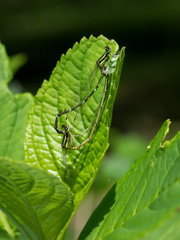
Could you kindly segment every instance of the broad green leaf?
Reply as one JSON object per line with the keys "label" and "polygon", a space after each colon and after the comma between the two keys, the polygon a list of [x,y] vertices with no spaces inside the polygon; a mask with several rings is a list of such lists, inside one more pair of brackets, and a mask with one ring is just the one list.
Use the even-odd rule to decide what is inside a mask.
{"label": "broad green leaf", "polygon": [[[78,150],[65,150],[61,148],[62,136],[58,135],[54,128],[56,114],[65,109],[69,109],[84,99],[82,95],[85,89],[90,72],[94,67],[97,60],[104,52],[105,46],[109,46],[114,54],[118,49],[118,45],[114,41],[110,41],[102,36],[95,38],[92,35],[89,39],[83,38],[80,43],[76,43],[73,48],[68,50],[65,56],[63,55],[53,71],[49,81],[44,81],[41,88],[38,92],[28,118],[27,131],[25,145],[27,162],[34,166],[39,167],[59,177],[70,186],[75,195],[76,207],[87,192],[96,174],[106,150],[108,147],[108,138],[111,121],[113,106],[119,82],[124,56],[124,47],[122,50],[117,63],[116,71],[110,76],[107,93],[100,120],[91,140],[85,145]],[[89,100],[88,102],[78,109],[81,119],[70,122],[68,114],[68,120],[64,119],[59,123],[60,127],[63,123],[67,125],[66,123],[73,124],[74,121],[73,129],[75,133],[82,134],[79,144],[88,137],[86,134],[85,129],[91,130],[96,117],[95,113],[92,120],[89,114],[97,111],[101,99],[104,80],[102,84],[93,96]],[[75,137],[75,145],[78,144],[78,138]],[[79,126],[83,127],[78,133]],[[97,80],[100,76],[100,73],[98,73]]]}
{"label": "broad green leaf", "polygon": [[24,148],[23,144],[25,133],[25,129],[27,117],[27,113],[31,105],[33,100],[32,95],[28,93],[24,94],[20,94],[14,95],[10,92],[6,84],[12,79],[12,71],[10,67],[10,63],[4,45],[0,43],[0,113],[1,111],[0,118],[0,138],[1,142],[0,147],[0,156],[8,157],[17,160],[24,160]]}
{"label": "broad green leaf", "polygon": [[167,120],[163,125],[157,135],[151,142],[146,151],[132,166],[130,170],[117,182],[105,197],[98,207],[94,212],[80,235],[79,239],[129,239],[180,239],[180,231],[178,226],[180,222],[180,216],[179,212],[180,202],[180,147],[180,132],[170,141],[163,142],[164,139],[169,129],[169,121]]}
{"label": "broad green leaf", "polygon": [[0,208],[16,225],[23,233],[26,237],[28,239],[38,240],[43,239],[51,240],[55,239],[68,220],[73,210],[73,195],[68,187],[56,177],[43,171],[43,170],[28,166],[26,163],[10,161],[8,159],[2,158],[0,160]]}
{"label": "broad green leaf", "polygon": [[6,82],[6,83],[10,81],[11,80],[13,75],[10,65],[9,59],[6,52],[5,46],[0,42],[0,82]]}
{"label": "broad green leaf", "polygon": [[[0,113],[1,111],[0,118],[0,156],[8,157],[17,160],[21,160],[21,161],[25,159],[24,154],[24,150],[23,143],[25,134],[25,130],[27,115],[29,109],[33,99],[30,94],[19,94],[14,96],[9,90],[6,83],[12,79],[12,71],[10,65],[9,59],[6,52],[4,45],[0,44]],[[1,211],[0,214],[0,233],[1,239],[17,239],[18,231],[17,229]]]}
{"label": "broad green leaf", "polygon": [[24,155],[24,151],[23,140],[24,142],[26,124],[27,116],[28,111],[32,103],[33,99],[32,95],[28,93],[22,94],[13,95],[9,90],[6,84],[7,83],[0,82],[0,113],[1,111],[0,118],[0,142],[1,140],[0,149],[0,156],[7,157],[11,158],[15,160],[19,160],[23,161],[25,159]]}
{"label": "broad green leaf", "polygon": [[[66,150],[61,148],[62,137],[55,131],[54,127],[56,114],[62,111],[69,109],[84,100],[84,92],[88,89],[92,90],[96,85],[100,77],[100,71],[95,75],[96,83],[88,83],[89,77],[94,75],[91,73],[98,59],[104,52],[107,45],[112,49],[112,54],[118,50],[118,45],[112,40],[110,41],[102,36],[95,38],[92,35],[89,39],[83,38],[80,43],[76,43],[73,48],[68,50],[65,56],[63,55],[53,71],[50,77],[49,81],[44,81],[41,88],[36,95],[35,100],[28,117],[25,145],[26,159],[29,164],[45,170],[57,176],[67,184],[75,195],[74,201],[75,205],[74,214],[77,208],[89,189],[94,179],[108,146],[108,139],[113,107],[114,102],[120,78],[121,71],[125,54],[124,48],[122,48],[117,64],[115,72],[109,76],[107,92],[100,119],[91,140],[78,150]],[[59,120],[60,129],[63,124],[73,127],[74,135],[80,135],[80,138],[74,136],[75,146],[85,140],[88,136],[95,120],[97,111],[102,96],[105,78],[101,85],[94,95],[90,98],[86,104],[77,109],[77,115],[79,116],[68,114],[68,119],[65,117]]]}

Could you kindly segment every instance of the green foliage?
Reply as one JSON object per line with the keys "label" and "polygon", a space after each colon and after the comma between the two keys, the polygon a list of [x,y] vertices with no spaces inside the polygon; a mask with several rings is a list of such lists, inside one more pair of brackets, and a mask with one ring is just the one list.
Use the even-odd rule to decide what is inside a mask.
{"label": "green foliage", "polygon": [[[13,95],[8,89],[6,82],[9,81],[10,71],[11,73],[10,64],[2,65],[2,72],[6,73],[1,85],[2,86],[1,105],[3,115],[1,119],[1,137],[2,141],[0,154],[3,158],[1,160],[1,199],[0,197],[1,208],[28,239],[55,239],[61,231],[60,238],[63,237],[63,233],[75,211],[90,187],[96,174],[108,145],[108,137],[111,120],[113,104],[117,90],[124,57],[124,49],[121,51],[115,72],[110,76],[108,89],[105,102],[103,108],[100,122],[91,141],[78,151],[65,151],[61,149],[59,137],[54,128],[55,115],[62,109],[65,101],[70,101],[73,95],[78,96],[82,93],[77,88],[77,80],[80,79],[79,83],[83,85],[83,80],[88,78],[89,73],[93,68],[96,61],[102,54],[106,45],[110,47],[114,53],[118,48],[116,43],[101,36],[97,38],[92,37],[88,40],[83,38],[80,44],[75,44],[58,63],[51,76],[49,82],[45,81],[34,99],[34,103],[29,112],[27,121],[27,114],[33,99],[30,94],[25,94]],[[23,147],[26,120],[27,124],[25,144],[26,163],[13,162],[14,160],[23,161],[24,157]],[[102,86],[97,94],[91,99],[96,100],[94,108],[97,108],[102,94]],[[10,62],[3,47],[4,51],[1,57],[2,63]],[[81,115],[83,115],[88,118],[90,110],[83,108]],[[1,222],[9,236],[13,235],[4,224],[3,217],[1,217]],[[88,109],[92,106],[92,102],[89,101]],[[96,115],[93,115],[94,119],[90,119],[93,123]],[[7,157],[13,159],[8,161]],[[59,198],[59,205],[56,204]],[[53,193],[56,194],[54,198]]]}
{"label": "green foliage", "polygon": [[23,140],[24,140],[26,124],[27,116],[28,111],[32,103],[33,99],[30,93],[13,95],[9,90],[6,84],[7,83],[0,82],[0,87],[1,91],[0,98],[1,107],[0,124],[0,140],[1,138],[0,150],[1,156],[7,157],[11,158],[15,160],[23,161],[25,157],[24,154]]}
{"label": "green foliage", "polygon": [[0,108],[0,137],[1,141],[0,148],[0,156],[7,157],[11,158],[15,160],[22,161],[24,160],[24,151],[23,142],[25,134],[26,122],[27,118],[27,114],[32,103],[33,99],[32,95],[29,93],[13,95],[9,90],[7,84],[12,78],[12,71],[10,66],[10,62],[5,49],[4,45],[0,44]]}
{"label": "green foliage", "polygon": [[[62,56],[60,62],[58,62],[50,78],[49,82],[44,81],[41,88],[36,95],[34,103],[28,117],[28,121],[25,145],[26,158],[28,163],[43,169],[49,172],[53,173],[67,183],[75,195],[75,205],[79,205],[80,201],[83,199],[92,183],[106,150],[108,147],[108,142],[109,128],[111,123],[112,109],[113,104],[117,90],[121,70],[124,56],[124,48],[121,52],[118,63],[118,67],[115,72],[110,78],[106,101],[104,104],[101,119],[91,141],[77,151],[62,149],[60,145],[61,141],[58,134],[54,129],[55,117],[57,113],[65,109],[70,109],[74,100],[79,97],[79,103],[82,99],[80,94],[83,93],[78,90],[83,84],[84,79],[88,79],[89,73],[94,67],[96,61],[104,52],[105,45],[109,45],[113,52],[118,51],[118,46],[114,41],[110,41],[101,36],[97,39],[91,36],[89,40],[83,38],[79,44],[75,44],[74,47],[67,52],[66,56]],[[80,108],[83,124],[86,125],[91,125],[91,129],[97,115],[93,115],[94,119],[89,122],[90,111],[93,107],[97,110],[101,97],[102,93],[101,89],[96,92],[100,95],[94,94],[84,107]],[[76,124],[73,128],[76,133],[78,130],[77,119]],[[86,128],[85,126],[82,133]]]}
{"label": "green foliage", "polygon": [[26,54],[21,53],[11,56],[10,61],[10,65],[14,74],[15,73],[27,62],[27,56],[25,55]]}
{"label": "green foliage", "polygon": [[178,133],[176,137],[170,141],[163,142],[166,135],[169,129],[169,119],[163,125],[158,133],[148,146],[146,152],[136,161],[134,163],[130,169],[112,188],[92,215],[80,236],[79,239],[162,239],[179,239],[180,231],[178,227],[180,220],[179,210],[180,202],[180,183],[179,185],[180,175],[179,169],[180,161],[180,133]]}
{"label": "green foliage", "polygon": [[[62,239],[69,222],[88,191],[96,175],[108,146],[108,139],[114,101],[117,91],[125,53],[122,47],[117,63],[115,71],[109,78],[107,93],[100,119],[91,140],[81,148],[77,150],[63,150],[60,145],[63,138],[54,130],[55,117],[58,112],[71,108],[75,101],[80,102],[84,99],[83,91],[85,90],[84,79],[88,79],[89,73],[93,68],[96,61],[103,53],[106,45],[110,47],[113,53],[118,50],[118,45],[102,36],[96,38],[92,36],[88,39],[83,38],[80,43],[76,43],[57,64],[50,77],[49,81],[44,81],[35,98],[29,93],[13,95],[8,88],[7,83],[12,77],[12,72],[4,46],[0,43],[0,101],[1,105],[0,126],[0,210],[0,233],[1,239]],[[160,239],[158,238],[169,239],[170,235],[175,239],[179,239],[180,234],[178,226],[180,221],[179,215],[180,199],[179,174],[180,146],[180,133],[169,142],[164,142],[164,138],[169,130],[169,119],[163,125],[158,133],[148,146],[146,152],[137,160],[133,164],[129,170],[112,188],[92,215],[78,239]],[[79,118],[74,124],[74,118],[60,119],[60,128],[63,123],[72,124],[74,133],[83,132],[82,136],[75,138],[75,145],[87,137],[89,129],[85,131],[88,125],[91,130],[101,98],[104,80],[98,90],[84,106],[74,112]],[[95,87],[90,83],[90,90]],[[78,127],[81,118],[81,128]]]}
{"label": "green foliage", "polygon": [[[73,209],[73,195],[68,187],[56,177],[34,167],[31,167],[24,163],[8,161],[8,159],[2,158],[0,161],[0,175],[1,179],[0,186],[0,207],[19,228],[25,235],[27,239],[55,239],[69,218]],[[29,227],[32,231],[29,234]],[[35,234],[32,238],[32,232],[34,233]]]}
{"label": "green foliage", "polygon": [[10,62],[6,52],[6,50],[3,44],[0,43],[0,82],[6,82],[6,83],[10,81],[12,78],[12,74],[13,74],[11,69],[10,66]]}
{"label": "green foliage", "polygon": [[[110,187],[121,177],[128,171],[134,161],[143,153],[146,148],[147,144],[146,140],[142,137],[136,134],[124,134],[122,135],[118,133],[117,129],[112,129],[111,127],[110,138],[110,150],[103,161],[103,162],[99,170],[99,174],[97,176],[93,185],[93,190],[99,191],[97,192],[103,191]],[[108,182],[107,180],[108,177]]]}

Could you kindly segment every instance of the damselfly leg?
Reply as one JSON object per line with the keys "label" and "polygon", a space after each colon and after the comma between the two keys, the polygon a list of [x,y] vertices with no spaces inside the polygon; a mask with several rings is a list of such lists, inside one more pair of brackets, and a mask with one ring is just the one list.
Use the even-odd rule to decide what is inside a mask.
{"label": "damselfly leg", "polygon": [[[55,129],[59,134],[63,134],[63,138],[61,146],[64,148],[69,149],[75,150],[78,149],[88,142],[92,137],[97,124],[101,113],[104,101],[106,94],[109,76],[109,73],[115,72],[114,71],[117,59],[119,55],[119,51],[114,54],[111,54],[111,49],[107,46],[105,48],[105,53],[97,60],[96,64],[98,68],[99,68],[101,72],[101,76],[95,88],[81,103],[70,109],[60,113],[56,115],[55,124]],[[101,100],[96,118],[91,131],[88,138],[80,144],[77,146],[73,146],[72,136],[74,136],[71,132],[69,127],[65,125],[61,125],[63,130],[59,130],[58,125],[58,118],[63,115],[65,114],[73,111],[82,105],[86,103],[89,99],[97,90],[101,82],[104,77],[105,77],[105,83]],[[109,61],[109,66],[105,66],[108,61]],[[109,54],[113,58],[110,60]]]}
{"label": "damselfly leg", "polygon": [[[80,144],[77,146],[73,146],[69,147],[69,149],[76,150],[83,146],[84,145],[91,140],[92,137],[98,122],[102,109],[103,105],[107,90],[107,86],[109,77],[107,73],[106,76],[105,84],[104,88],[103,93],[100,104],[96,118],[91,131],[88,138]],[[65,143],[66,145],[64,145],[64,141],[61,146],[65,148],[67,148],[67,143],[68,145],[67,140]],[[68,131],[68,139],[70,139],[70,138],[69,134],[70,134]],[[67,132],[63,135],[65,136],[67,133]],[[67,129],[67,126],[66,127]]]}
{"label": "damselfly leg", "polygon": [[[63,137],[61,146],[66,149],[74,149],[74,137],[78,137],[84,134],[76,135],[72,134],[71,130],[68,126],[64,125],[62,125],[62,129],[63,127],[64,131],[61,131],[61,134],[63,134]],[[86,131],[89,129],[84,130]]]}
{"label": "damselfly leg", "polygon": [[[113,54],[111,54],[111,50],[107,45],[105,48],[105,52],[96,62],[97,67],[100,69],[101,73],[104,71],[105,64],[107,63],[109,60],[109,62],[109,66],[111,64],[111,60],[110,62],[109,59],[109,53],[112,57],[116,58],[118,52],[118,56],[119,54],[119,50],[117,53]],[[77,108],[86,103],[89,99],[97,90],[104,76],[101,76],[101,77],[98,82],[94,90],[80,103],[72,108],[68,110],[63,111],[56,115],[56,118],[58,118],[63,115],[73,111]],[[56,127],[55,128],[56,130]]]}

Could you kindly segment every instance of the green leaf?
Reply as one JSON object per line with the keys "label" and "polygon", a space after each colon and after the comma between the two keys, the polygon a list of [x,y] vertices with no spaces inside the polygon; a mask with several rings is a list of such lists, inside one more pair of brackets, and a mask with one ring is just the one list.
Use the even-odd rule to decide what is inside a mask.
{"label": "green leaf", "polygon": [[[0,138],[1,142],[0,147],[0,156],[8,157],[13,159],[22,161],[25,159],[24,152],[24,148],[23,144],[25,133],[25,129],[27,117],[27,113],[33,100],[32,95],[28,94],[19,94],[14,96],[9,90],[6,83],[12,79],[12,71],[10,67],[10,63],[4,45],[0,44],[0,113],[1,111],[0,118]],[[17,228],[13,225],[5,215],[0,210],[0,233],[1,239],[18,239],[16,238],[19,234]]]}
{"label": "green leaf", "polygon": [[10,240],[10,236],[8,234],[4,229],[0,229],[0,232],[1,240]]}
{"label": "green leaf", "polygon": [[180,231],[178,226],[180,223],[180,216],[179,212],[180,202],[180,170],[180,132],[170,141],[163,142],[164,139],[169,129],[169,119],[163,125],[157,135],[151,142],[146,151],[137,161],[135,161],[131,168],[112,188],[94,212],[80,235],[78,239],[106,239],[110,240],[119,239],[179,239],[180,235]]}
{"label": "green leaf", "polygon": [[[109,130],[111,122],[113,106],[120,78],[121,71],[125,54],[124,48],[122,49],[117,63],[115,72],[110,75],[106,97],[100,119],[91,140],[78,150],[66,150],[61,148],[62,137],[55,131],[54,127],[56,114],[66,109],[67,110],[84,100],[84,91],[88,88],[93,89],[100,77],[100,70],[96,78],[96,83],[88,83],[89,77],[98,59],[104,52],[107,45],[112,49],[112,54],[118,50],[118,46],[113,40],[109,41],[106,37],[100,36],[95,39],[92,35],[89,39],[83,38],[80,43],[76,43],[73,48],[68,50],[65,56],[63,55],[53,71],[50,77],[49,81],[44,81],[41,88],[36,95],[34,103],[29,113],[28,120],[25,144],[26,159],[29,164],[45,170],[57,176],[67,184],[75,195],[74,201],[75,207],[73,215],[89,189],[94,179],[108,146],[108,142]],[[83,141],[87,138],[95,120],[97,111],[102,96],[102,92],[105,81],[104,79],[101,85],[94,95],[89,99],[87,103],[78,108],[76,112],[68,115],[68,120],[62,118],[58,121],[61,128],[62,124],[73,126],[75,135],[81,135],[80,139],[75,137],[75,146]],[[79,119],[74,120],[77,114]],[[85,130],[88,128],[87,133]],[[92,86],[89,88],[88,85]]]}
{"label": "green leaf", "polygon": [[49,174],[42,170],[31,167],[21,162],[12,162],[7,159],[1,158],[0,161],[0,207],[23,233],[26,237],[26,239],[44,239],[51,240],[55,239],[68,220],[73,210],[73,196],[69,188],[57,178],[50,174]]}
{"label": "green leaf", "polygon": [[[54,128],[56,114],[65,109],[70,109],[74,105],[85,99],[82,96],[84,89],[84,84],[86,87],[88,77],[91,71],[94,67],[97,60],[104,52],[105,46],[109,46],[114,54],[118,49],[118,45],[114,41],[110,41],[102,36],[95,38],[92,35],[89,39],[83,38],[79,44],[76,43],[73,48],[68,50],[65,56],[63,55],[53,71],[49,81],[44,81],[41,88],[36,95],[35,102],[29,114],[25,145],[27,162],[32,165],[39,167],[60,177],[63,181],[67,183],[75,194],[76,207],[86,194],[94,178],[101,163],[103,157],[108,147],[108,138],[111,121],[113,106],[119,82],[124,56],[124,47],[122,50],[117,63],[116,71],[110,75],[109,83],[107,93],[100,120],[91,140],[78,150],[65,150],[61,148],[62,136],[58,135]],[[90,120],[90,112],[95,112],[98,108],[102,94],[103,84],[94,95],[90,98],[86,104],[79,108],[81,120],[76,121],[73,127],[75,134],[78,130],[78,123],[84,127],[80,134],[82,134],[81,139],[84,139],[85,130],[88,126],[91,129],[96,117],[95,113]],[[65,124],[67,120],[62,120]]]}
{"label": "green leaf", "polygon": [[0,148],[0,156],[8,157],[17,160],[24,160],[24,148],[23,143],[25,134],[25,130],[27,117],[27,113],[32,103],[33,99],[32,95],[28,93],[24,94],[18,94],[14,96],[9,90],[7,86],[7,82],[11,80],[12,76],[12,71],[10,67],[10,63],[4,45],[0,43],[0,113],[1,111],[0,118],[0,137],[1,141]]}
{"label": "green leaf", "polygon": [[3,235],[5,237],[2,239],[7,239],[7,240],[11,239],[12,240],[19,239],[20,233],[20,232],[11,220],[0,210],[0,233],[1,239]]}
{"label": "green leaf", "polygon": [[24,141],[26,124],[27,116],[28,111],[32,103],[33,99],[32,95],[28,93],[22,94],[13,95],[9,90],[6,84],[7,83],[0,82],[0,113],[1,111],[0,118],[0,137],[1,141],[0,148],[0,156],[8,157],[13,159],[15,160],[19,160],[23,161],[25,159],[23,141]]}
{"label": "green leaf", "polygon": [[9,59],[6,52],[5,46],[0,42],[0,82],[6,82],[6,83],[10,81],[11,80],[13,75],[10,65]]}
{"label": "green leaf", "polygon": [[24,65],[25,65],[27,61],[27,57],[26,54],[22,53],[19,53],[10,57],[10,63],[12,70],[14,74]]}

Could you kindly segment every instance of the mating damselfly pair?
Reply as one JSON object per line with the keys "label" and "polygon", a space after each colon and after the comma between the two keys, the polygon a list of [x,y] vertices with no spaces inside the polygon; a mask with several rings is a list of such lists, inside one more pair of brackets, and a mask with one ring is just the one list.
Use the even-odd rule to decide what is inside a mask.
{"label": "mating damselfly pair", "polygon": [[[89,141],[90,141],[92,137],[98,122],[100,118],[101,113],[107,90],[108,82],[109,78],[109,74],[113,73],[115,69],[116,64],[120,51],[118,51],[114,54],[111,53],[111,49],[107,46],[106,45],[104,54],[96,61],[96,68],[100,70],[101,75],[99,80],[96,86],[92,92],[81,102],[70,109],[69,110],[65,110],[56,115],[55,122],[55,129],[58,133],[63,135],[63,137],[61,146],[66,149],[69,149],[76,150],[83,146],[84,145]],[[105,81],[102,95],[98,111],[93,125],[88,137],[83,142],[76,146],[74,146],[73,141],[73,137],[74,137],[71,132],[71,130],[68,125],[63,124],[62,127],[61,125],[62,129],[61,131],[58,127],[58,120],[61,116],[72,112],[76,109],[79,108],[88,101],[93,94],[97,91],[103,78],[105,78]],[[93,73],[89,75],[93,76]]]}

